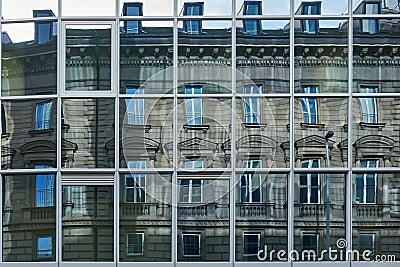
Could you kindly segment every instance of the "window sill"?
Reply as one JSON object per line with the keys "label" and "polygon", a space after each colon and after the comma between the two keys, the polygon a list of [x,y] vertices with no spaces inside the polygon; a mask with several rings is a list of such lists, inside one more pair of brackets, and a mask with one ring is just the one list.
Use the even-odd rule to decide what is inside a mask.
{"label": "window sill", "polygon": [[127,124],[123,124],[123,127],[128,130],[130,129],[135,130],[144,130],[145,133],[149,133],[150,129],[151,131],[152,126],[150,125],[141,125]]}
{"label": "window sill", "polygon": [[382,131],[382,130],[386,125],[386,123],[372,123],[360,122],[359,125],[360,125],[360,129],[367,129],[365,128],[369,129],[374,128],[380,130],[378,131]]}
{"label": "window sill", "polygon": [[324,130],[325,128],[325,124],[318,124],[304,123],[300,123],[300,125],[303,130],[307,129],[311,129],[315,128],[320,130]]}
{"label": "window sill", "polygon": [[248,129],[254,128],[264,130],[266,128],[267,124],[253,123],[243,123],[241,124],[245,127],[243,128],[250,128]]}
{"label": "window sill", "polygon": [[54,130],[54,128],[48,128],[50,129],[36,130],[32,130],[28,132],[32,137],[36,136],[37,135],[48,135],[50,136]]}
{"label": "window sill", "polygon": [[185,131],[186,132],[190,130],[191,131],[203,131],[203,133],[207,133],[208,129],[209,131],[210,125],[190,125],[186,124],[184,125],[183,126],[183,127]]}

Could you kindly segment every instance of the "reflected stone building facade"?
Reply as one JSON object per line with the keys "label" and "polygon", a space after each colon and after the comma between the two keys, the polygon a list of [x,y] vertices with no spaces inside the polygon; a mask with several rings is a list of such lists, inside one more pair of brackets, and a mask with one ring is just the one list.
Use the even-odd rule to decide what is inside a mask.
{"label": "reflected stone building facade", "polygon": [[[273,251],[262,264],[302,265],[296,260],[314,264],[329,260],[340,266],[369,265],[360,257],[350,261],[325,258],[323,249],[371,251],[370,259],[383,255],[400,259],[400,94],[399,70],[400,11],[396,0],[337,1],[341,11],[331,9],[327,0],[315,1],[283,0],[281,11],[267,8],[276,1],[221,0],[231,11],[213,9],[213,1],[170,1],[170,12],[151,10],[150,2],[112,1],[112,14],[98,14],[93,10],[83,14],[69,10],[67,1],[54,1],[53,5],[32,7],[30,18],[7,13],[13,6],[11,1],[3,0],[1,56],[1,134],[2,216],[1,260],[3,264],[40,262],[53,266],[94,262],[106,266],[152,264],[166,266],[185,266],[188,262],[195,263],[247,266],[261,260],[259,250]],[[301,258],[288,260],[287,252],[296,250]],[[301,257],[303,251],[315,250],[315,258],[311,255]],[[345,239],[348,247],[340,246]]]}

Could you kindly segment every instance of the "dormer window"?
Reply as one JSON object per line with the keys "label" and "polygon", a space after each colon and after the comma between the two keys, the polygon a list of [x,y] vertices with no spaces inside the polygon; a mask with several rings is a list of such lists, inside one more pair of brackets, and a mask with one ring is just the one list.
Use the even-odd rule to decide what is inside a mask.
{"label": "dormer window", "polygon": [[[301,15],[320,15],[321,13],[321,4],[320,0],[315,2],[306,2],[302,3]],[[306,33],[315,34],[319,32],[319,24],[318,20],[302,20],[301,23],[301,30]]]}
{"label": "dormer window", "polygon": [[[184,5],[183,12],[183,16],[202,16],[204,11],[204,3],[202,2],[194,2],[192,3],[185,3]],[[202,24],[201,20],[184,20],[183,23],[183,30],[188,34],[201,34],[202,30]]]}
{"label": "dormer window", "polygon": [[[245,1],[243,5],[243,15],[262,15],[262,2],[260,1]],[[261,21],[259,20],[244,20],[243,22],[244,32],[251,35],[259,35],[261,32]]]}
{"label": "dormer window", "polygon": [[[123,16],[143,16],[143,3],[140,3],[136,2],[134,3],[124,3],[123,10]],[[127,20],[129,21],[124,21],[124,32],[127,34],[138,34],[142,29],[142,25],[141,21],[135,20]]]}
{"label": "dormer window", "polygon": [[[379,32],[379,21],[376,19],[363,19],[361,23],[361,31],[366,33],[375,34]],[[363,14],[369,15],[374,14],[381,14],[381,1],[377,2],[373,2],[367,1],[364,3]]]}
{"label": "dormer window", "polygon": [[[55,36],[57,35],[57,29],[56,22],[52,21],[36,21],[35,24],[35,40],[37,44],[41,44],[45,43],[49,41]],[[39,18],[40,17],[55,17],[54,13],[50,10],[34,10],[33,13],[33,17]]]}

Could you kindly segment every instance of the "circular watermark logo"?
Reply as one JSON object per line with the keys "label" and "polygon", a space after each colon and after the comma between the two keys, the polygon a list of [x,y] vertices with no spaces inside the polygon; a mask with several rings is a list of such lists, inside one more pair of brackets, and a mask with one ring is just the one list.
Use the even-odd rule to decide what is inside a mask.
{"label": "circular watermark logo", "polygon": [[[263,87],[255,83],[243,73],[224,65],[181,65],[177,68],[171,67],[157,73],[132,92],[133,97],[125,100],[125,115],[122,124],[121,143],[123,151],[123,159],[137,185],[145,188],[146,193],[154,199],[172,205],[172,190],[178,190],[178,203],[187,203],[203,205],[213,203],[229,203],[229,193],[239,182],[238,191],[242,200],[250,202],[252,197],[261,199],[260,192],[269,169],[272,165],[276,147],[275,111],[263,95]],[[241,170],[234,179],[230,179],[232,165]],[[172,179],[172,175],[167,173],[169,169],[177,170],[177,179]],[[258,168],[263,168],[262,174],[256,172]],[[177,77],[177,85],[174,87],[174,77]],[[236,83],[232,82],[232,76],[236,76]],[[142,181],[145,174],[146,184]],[[146,93],[146,98],[140,95]],[[235,87],[232,91],[232,83]]]}

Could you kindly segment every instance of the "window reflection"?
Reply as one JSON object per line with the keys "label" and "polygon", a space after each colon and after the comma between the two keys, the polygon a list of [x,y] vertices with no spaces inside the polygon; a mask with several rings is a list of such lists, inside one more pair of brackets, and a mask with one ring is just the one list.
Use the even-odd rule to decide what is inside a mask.
{"label": "window reflection", "polygon": [[[3,221],[2,236],[3,262],[25,262],[48,261],[55,261],[56,241],[55,243],[56,225],[56,191],[55,174],[45,173],[21,175],[4,176],[2,181],[3,195],[2,201],[3,205]],[[44,166],[37,166],[38,170],[46,167]]]}

